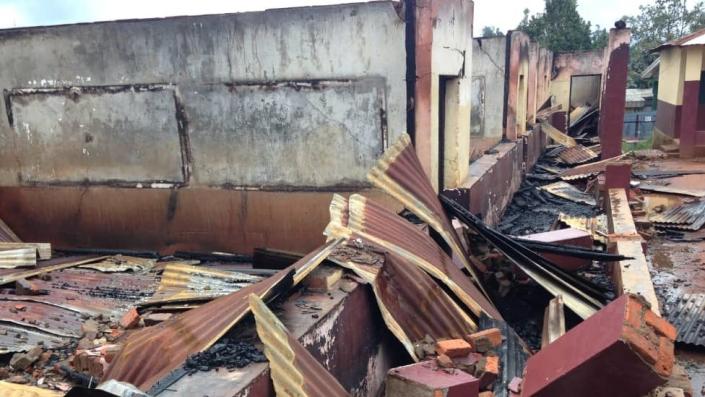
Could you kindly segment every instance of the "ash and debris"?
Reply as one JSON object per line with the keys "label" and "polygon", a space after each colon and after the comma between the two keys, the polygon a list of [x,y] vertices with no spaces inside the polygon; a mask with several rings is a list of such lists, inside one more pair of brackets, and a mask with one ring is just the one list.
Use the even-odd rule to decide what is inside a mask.
{"label": "ash and debris", "polygon": [[[546,169],[553,169],[559,166],[555,159],[546,154],[541,157],[536,165],[523,182],[506,211],[502,220],[497,227],[500,231],[507,234],[519,236],[550,231],[555,227],[561,213],[573,216],[592,217],[599,215],[603,212],[597,207],[575,202],[558,197],[539,188],[559,180],[557,175],[546,171]],[[586,190],[586,186],[577,186],[582,190]]]}
{"label": "ash and debris", "polygon": [[244,367],[252,363],[266,362],[267,360],[263,353],[250,341],[240,340],[225,337],[206,351],[190,356],[183,367],[191,374],[199,371],[206,372],[216,368],[225,368],[228,370],[233,370]]}

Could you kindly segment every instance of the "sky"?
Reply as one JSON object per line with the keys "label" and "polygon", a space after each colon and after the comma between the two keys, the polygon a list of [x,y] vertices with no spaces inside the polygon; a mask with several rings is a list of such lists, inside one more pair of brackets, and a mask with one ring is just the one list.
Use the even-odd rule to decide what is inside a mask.
{"label": "sky", "polygon": [[[0,28],[5,28],[125,19],[233,12],[254,11],[272,8],[352,2],[357,0],[0,0]],[[484,26],[494,26],[506,31],[515,28],[522,18],[524,9],[529,8],[532,13],[543,11],[543,0],[475,0],[475,34],[479,34]],[[578,0],[579,11],[583,17],[594,25],[609,27],[624,15],[633,15],[637,13],[639,5],[652,2],[654,0]]]}

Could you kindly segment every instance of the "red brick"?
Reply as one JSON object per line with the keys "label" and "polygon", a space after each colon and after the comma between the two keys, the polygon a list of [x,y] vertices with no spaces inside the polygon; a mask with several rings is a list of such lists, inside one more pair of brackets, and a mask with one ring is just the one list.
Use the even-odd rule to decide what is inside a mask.
{"label": "red brick", "polygon": [[625,326],[623,330],[623,339],[635,353],[651,364],[655,364],[658,360],[658,345],[654,344],[654,342],[648,339],[641,333],[640,333],[630,326]]}
{"label": "red brick", "polygon": [[493,328],[485,330],[467,336],[466,339],[471,345],[475,352],[476,351],[482,353],[489,351],[501,346],[502,342],[502,336],[501,331],[497,328]]}
{"label": "red brick", "polygon": [[489,386],[493,384],[499,375],[499,357],[493,356],[487,356],[480,360],[476,366],[476,370],[475,374],[480,380],[480,389],[485,389]]}
{"label": "red brick", "polygon": [[585,397],[621,395],[638,396],[645,395],[655,388],[665,383],[674,360],[671,340],[666,337],[658,335],[653,327],[647,325],[644,316],[647,309],[642,300],[633,296],[626,295],[618,298],[531,357],[526,363],[521,397],[549,397],[560,396]]}
{"label": "red brick", "polygon": [[464,371],[458,370],[444,370],[438,366],[434,359],[406,366],[391,369],[387,375],[385,395],[390,396],[401,396],[412,395],[416,397],[434,397],[438,396],[457,397],[477,397],[479,393],[479,380]]}
{"label": "red brick", "polygon": [[667,321],[659,316],[651,310],[647,310],[645,314],[645,320],[646,324],[654,328],[658,334],[666,337],[672,341],[675,341],[677,336],[677,331],[675,327]]}
{"label": "red brick", "polygon": [[451,358],[458,358],[466,356],[472,352],[472,347],[469,343],[464,340],[460,339],[455,339],[451,340],[438,341],[436,347],[436,351],[439,355],[444,354]]}
{"label": "red brick", "polygon": [[486,391],[479,393],[478,397],[494,397],[494,393],[490,391]]}
{"label": "red brick", "polygon": [[140,318],[138,311],[133,306],[128,312],[124,314],[120,321],[120,326],[124,329],[130,329],[135,327],[138,325]]}

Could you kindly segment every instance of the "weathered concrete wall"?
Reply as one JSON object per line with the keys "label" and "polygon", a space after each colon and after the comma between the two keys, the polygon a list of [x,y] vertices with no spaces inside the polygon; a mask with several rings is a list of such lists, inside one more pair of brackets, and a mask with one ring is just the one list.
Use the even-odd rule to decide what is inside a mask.
{"label": "weathered concrete wall", "polygon": [[498,142],[503,134],[503,115],[505,104],[505,91],[506,38],[502,37],[494,37],[492,38],[474,38],[473,43],[473,99],[478,101],[472,104],[471,130],[472,138],[479,137],[496,137]]}
{"label": "weathered concrete wall", "polygon": [[530,47],[530,39],[528,35],[519,31],[512,31],[508,34],[510,58],[511,60],[507,72],[507,102],[505,110],[505,119],[504,123],[505,129],[504,137],[510,141],[514,141],[523,135],[526,131],[526,127],[528,108],[528,99],[529,91],[528,87],[529,77],[529,69],[530,61],[529,57]]}
{"label": "weathered concrete wall", "polygon": [[583,75],[602,75],[606,67],[605,58],[605,51],[601,49],[589,51],[568,53],[560,53],[554,54],[553,63],[555,74],[551,83],[551,94],[555,96],[556,100],[556,104],[560,104],[564,111],[569,111],[570,101],[571,80],[572,76]]}
{"label": "weathered concrete wall", "polygon": [[[415,146],[420,160],[436,189],[457,187],[466,179],[468,170],[470,139],[470,112],[471,90],[473,2],[469,0],[416,0],[415,58],[416,76],[414,104],[415,118]],[[443,126],[441,126],[441,100],[444,108]],[[445,98],[439,98],[440,93],[445,93]],[[439,160],[441,152],[444,159]]]}
{"label": "weathered concrete wall", "polygon": [[680,137],[680,130],[685,74],[686,51],[679,47],[670,47],[660,51],[659,79],[658,84],[658,100],[657,113],[654,138],[654,144],[658,145],[670,139]]}
{"label": "weathered concrete wall", "polygon": [[350,5],[301,8],[239,14],[113,22],[0,31],[0,86],[5,92],[5,106],[0,111],[0,184],[7,186],[37,183],[137,183],[166,182],[192,186],[206,185],[246,187],[273,186],[316,188],[365,185],[365,174],[388,142],[406,129],[406,110],[404,24],[391,1]]}

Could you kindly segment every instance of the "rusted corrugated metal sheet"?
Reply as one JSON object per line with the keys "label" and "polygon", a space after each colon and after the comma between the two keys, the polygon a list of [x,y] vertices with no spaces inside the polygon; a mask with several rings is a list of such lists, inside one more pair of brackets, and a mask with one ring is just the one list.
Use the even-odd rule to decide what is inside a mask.
{"label": "rusted corrugated metal sheet", "polygon": [[206,301],[235,292],[249,285],[262,280],[260,277],[237,272],[224,271],[183,264],[174,263],[166,265],[156,292],[145,303],[150,304],[166,302]]}
{"label": "rusted corrugated metal sheet", "polygon": [[470,257],[463,247],[437,196],[435,191],[423,169],[408,135],[402,134],[398,141],[388,149],[368,175],[370,182],[401,202],[408,209],[425,222],[441,236],[453,251],[473,277],[484,294],[487,295],[482,286],[482,281],[479,277]]}
{"label": "rusted corrugated metal sheet", "polygon": [[560,153],[558,157],[564,163],[571,165],[575,165],[580,164],[596,159],[599,155],[592,150],[581,145],[578,145],[570,148],[567,148]]}
{"label": "rusted corrugated metal sheet", "polygon": [[562,213],[559,213],[559,221],[572,228],[585,231],[591,234],[594,240],[606,244],[607,242],[608,229],[607,222],[607,218],[605,214],[599,215],[595,217],[590,217],[574,216]]}
{"label": "rusted corrugated metal sheet", "polygon": [[143,272],[152,269],[156,263],[155,259],[119,255],[115,255],[98,262],[79,266],[82,268],[86,268],[108,273],[132,271],[133,272]]}
{"label": "rusted corrugated metal sheet", "polygon": [[1,381],[0,381],[0,396],[5,397],[60,397],[65,394],[62,392],[31,386],[22,385]]}
{"label": "rusted corrugated metal sheet", "polygon": [[695,188],[691,189],[653,183],[641,183],[638,187],[642,190],[655,192],[662,193],[675,194],[696,197],[705,197],[705,189],[701,189]]}
{"label": "rusted corrugated metal sheet", "polygon": [[81,325],[83,322],[80,313],[75,312],[45,303],[8,301],[0,301],[0,322],[9,323],[62,337],[72,337],[77,338],[81,336]]}
{"label": "rusted corrugated metal sheet", "polygon": [[705,225],[705,201],[698,201],[700,202],[686,203],[669,209],[660,214],[650,217],[650,221],[656,224],[657,227],[663,227],[688,230],[698,230]]}
{"label": "rusted corrugated metal sheet", "polygon": [[35,329],[31,329],[12,324],[0,324],[0,354],[4,354],[27,351],[41,344],[46,349],[55,349],[64,346],[68,343],[69,339],[65,337],[61,337],[56,335],[43,332]]}
{"label": "rusted corrugated metal sheet", "polygon": [[0,269],[0,285],[4,285],[24,278],[33,277],[42,274],[59,270],[78,266],[84,264],[95,262],[106,258],[105,256],[101,257],[95,256],[68,256],[66,257],[54,258],[50,260],[39,262],[35,268],[27,270],[25,269]]}
{"label": "rusted corrugated metal sheet", "polygon": [[705,294],[683,294],[685,295],[675,297],[666,303],[664,312],[668,321],[675,326],[678,331],[677,340],[679,342],[701,346],[705,346]]}
{"label": "rusted corrugated metal sheet", "polygon": [[477,330],[477,324],[470,319],[430,276],[413,264],[396,255],[389,253],[385,255],[385,261],[374,282],[373,288],[385,322],[390,330],[404,346],[411,357],[417,361],[424,358],[418,356],[414,346],[429,336],[434,340],[453,339],[461,339]]}
{"label": "rusted corrugated metal sheet", "polygon": [[3,242],[21,242],[21,241],[17,235],[9,227],[1,218],[0,220],[0,241]]}
{"label": "rusted corrugated metal sheet", "polygon": [[351,195],[349,202],[349,221],[347,227],[336,223],[336,219],[332,219],[326,230],[330,237],[339,238],[345,238],[351,241],[364,240],[385,250],[391,251],[419,267],[446,285],[476,316],[480,316],[483,312],[491,317],[502,318],[492,304],[462,272],[436,243],[426,234],[400,216],[390,212],[383,207],[360,195]]}
{"label": "rusted corrugated metal sheet", "polygon": [[35,267],[37,262],[37,250],[32,248],[17,248],[19,249],[0,250],[0,268],[11,269],[22,267]]}
{"label": "rusted corrugated metal sheet", "polygon": [[587,204],[593,206],[597,205],[596,199],[591,195],[583,192],[572,185],[562,181],[542,186],[541,189],[554,195],[574,202]]}
{"label": "rusted corrugated metal sheet", "polygon": [[270,367],[270,373],[277,396],[316,397],[349,397],[349,394],[331,374],[293,337],[283,324],[269,309],[257,294],[249,294],[249,308],[255,316],[257,332],[265,347],[265,354],[268,359]]}
{"label": "rusted corrugated metal sheet", "polygon": [[620,156],[597,162],[577,166],[564,171],[559,174],[562,179],[567,181],[583,179],[600,174],[605,171],[607,165],[621,160],[625,155]]}
{"label": "rusted corrugated metal sheet", "polygon": [[343,240],[335,240],[312,252],[293,265],[260,282],[244,288],[229,295],[221,297],[189,311],[176,316],[158,325],[141,330],[130,335],[122,348],[105,373],[104,380],[113,379],[130,383],[146,391],[163,377],[182,365],[189,356],[207,349],[245,316],[249,311],[247,297],[252,293],[264,299],[268,299],[276,295],[279,289],[299,282],[326,258],[330,253]]}
{"label": "rusted corrugated metal sheet", "polygon": [[554,141],[566,147],[573,147],[577,145],[575,139],[562,132],[549,123],[544,121],[541,125],[542,130]]}

